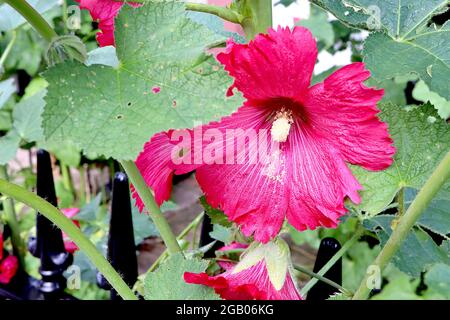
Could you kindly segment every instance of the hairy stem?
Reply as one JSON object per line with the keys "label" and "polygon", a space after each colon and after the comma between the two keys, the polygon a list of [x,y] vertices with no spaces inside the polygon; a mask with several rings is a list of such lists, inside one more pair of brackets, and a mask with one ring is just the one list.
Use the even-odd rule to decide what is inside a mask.
{"label": "hairy stem", "polygon": [[93,243],[85,236],[77,226],[53,205],[31,192],[21,187],[11,183],[3,179],[0,179],[0,193],[5,195],[25,204],[34,209],[51,221],[70,237],[70,238],[89,259],[104,276],[121,297],[126,300],[137,300],[136,296],[110,264],[97,249]]}
{"label": "hairy stem", "polygon": [[400,217],[404,214],[404,196],[405,190],[403,186],[399,191],[396,198],[397,199],[398,207],[398,212],[397,216]]}
{"label": "hairy stem", "polygon": [[323,276],[313,272],[302,266],[296,265],[294,265],[294,269],[300,272],[308,275],[312,277],[312,278],[316,278],[319,281],[321,281],[337,289],[342,292],[345,296],[352,297],[353,293],[349,290],[345,288],[333,281],[324,277]]}
{"label": "hairy stem", "polygon": [[142,176],[134,162],[129,160],[127,161],[122,161],[121,164],[125,170],[131,182],[142,200],[161,236],[170,254],[182,251],[174,234],[168,222],[161,211],[154,198],[152,192],[145,182]]}
{"label": "hairy stem", "polygon": [[[323,276],[348,250],[350,248],[356,243],[364,232],[364,227],[359,226],[352,238],[345,243],[342,247],[317,273],[319,276]],[[308,291],[317,283],[318,279],[315,277],[308,282],[302,289],[300,293],[302,297],[305,297]]]}
{"label": "hairy stem", "polygon": [[50,42],[53,38],[58,37],[56,33],[53,29],[39,13],[30,5],[24,0],[4,0],[4,2],[11,6],[26,19],[43,38]]}
{"label": "hairy stem", "polygon": [[[381,272],[382,271],[398,250],[410,231],[439,190],[450,177],[450,150],[426,182],[413,201],[404,215],[399,218],[399,221],[395,229],[392,233],[386,244],[381,251],[372,264],[374,266],[378,266]],[[353,299],[358,300],[367,299],[370,293],[370,287],[367,285],[370,275],[366,274],[354,296]]]}
{"label": "hairy stem", "polygon": [[196,3],[186,3],[186,9],[190,11],[194,11],[207,13],[215,15],[225,20],[230,22],[240,24],[244,18],[240,14],[229,8],[212,5]]}
{"label": "hairy stem", "polygon": [[239,9],[239,13],[245,18],[240,22],[245,32],[247,39],[250,40],[254,38],[257,34],[262,33],[267,33],[268,28],[272,27],[272,0],[240,0],[236,2]]}
{"label": "hairy stem", "polygon": [[[198,224],[202,221],[204,214],[205,213],[201,213],[177,236],[177,240],[182,240],[191,230],[196,228]],[[146,274],[154,271],[159,265],[168,255],[168,251],[166,249],[152,265],[148,270]]]}

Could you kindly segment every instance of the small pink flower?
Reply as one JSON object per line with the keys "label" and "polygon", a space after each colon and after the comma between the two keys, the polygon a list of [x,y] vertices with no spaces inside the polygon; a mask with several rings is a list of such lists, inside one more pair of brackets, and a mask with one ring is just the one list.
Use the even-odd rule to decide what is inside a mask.
{"label": "small pink flower", "polygon": [[[97,41],[101,47],[110,45],[115,46],[114,33],[114,20],[118,13],[121,8],[125,3],[123,2],[112,0],[75,0],[80,3],[80,9],[87,9],[90,13],[91,16],[94,21],[98,21],[98,26],[101,32],[97,33]],[[134,7],[138,7],[143,4],[127,2],[127,4]]]}
{"label": "small pink flower", "polygon": [[[80,225],[79,221],[73,219],[80,211],[78,208],[66,208],[61,210],[63,213],[67,218],[72,219],[72,223],[73,222],[79,229]],[[62,235],[63,235],[64,246],[66,251],[72,254],[78,250],[79,249],[76,244],[72,241],[70,239],[63,231]]]}
{"label": "small pink flower", "polygon": [[19,265],[17,257],[13,256],[7,256],[6,258],[0,261],[0,283],[3,284],[8,284],[15,275],[18,269]]}
{"label": "small pink flower", "polygon": [[[276,150],[266,162],[251,163],[249,154],[258,153],[250,142],[238,148],[235,142],[234,159],[243,159],[243,163],[223,164],[202,163],[189,165],[173,163],[171,158],[176,142],[172,136],[180,131],[173,130],[155,135],[145,146],[136,163],[148,185],[155,191],[156,201],[160,204],[169,198],[173,174],[182,174],[196,169],[196,177],[210,204],[223,210],[230,220],[240,225],[243,233],[261,242],[267,242],[278,234],[285,218],[298,230],[313,229],[319,226],[336,227],[341,216],[348,212],[343,203],[347,197],[355,203],[361,202],[358,192],[362,187],[349,170],[347,163],[361,166],[366,169],[375,171],[385,169],[391,165],[395,151],[385,123],[381,122],[378,117],[377,102],[383,97],[383,90],[366,87],[363,82],[371,76],[363,63],[354,63],[337,70],[321,83],[311,86],[310,82],[317,56],[316,43],[310,31],[303,27],[296,27],[291,30],[287,28],[269,29],[268,34],[261,34],[248,44],[237,44],[230,40],[225,51],[217,57],[235,81],[227,93],[232,96],[234,89],[240,90],[246,100],[243,106],[230,116],[204,126],[199,130],[216,129],[225,136],[228,129],[240,129],[244,136],[246,129],[270,131],[266,140],[269,150]],[[207,141],[197,141],[194,134],[193,143],[182,147],[180,157],[192,157],[198,148],[204,149],[214,144]],[[142,211],[143,205],[135,191],[133,197],[137,199],[137,205]],[[215,144],[223,148],[224,141]]]}
{"label": "small pink flower", "polygon": [[265,245],[260,244],[252,247],[243,256],[240,262],[232,268],[217,276],[209,276],[205,273],[198,274],[187,272],[184,274],[184,278],[187,283],[198,284],[212,287],[223,299],[230,300],[302,300],[294,281],[291,271],[289,250],[286,243],[280,239],[278,239]]}

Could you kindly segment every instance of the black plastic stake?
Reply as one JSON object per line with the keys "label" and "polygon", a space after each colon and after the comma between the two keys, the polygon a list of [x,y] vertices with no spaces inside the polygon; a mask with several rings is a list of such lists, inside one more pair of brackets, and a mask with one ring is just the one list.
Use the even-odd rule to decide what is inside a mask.
{"label": "black plastic stake", "polygon": [[[59,299],[66,286],[66,280],[63,274],[65,270],[73,261],[73,256],[65,251],[63,239],[61,230],[58,228],[49,220],[42,215],[38,213],[36,223],[36,231],[37,229],[35,244],[30,246],[33,254],[41,259],[41,265],[39,271],[42,277],[39,284],[39,289],[44,295],[45,299]],[[40,149],[37,153],[37,194],[55,206],[57,205],[57,201],[53,177],[51,162],[49,153]]]}
{"label": "black plastic stake", "polygon": [[[121,275],[124,280],[131,288],[136,282],[138,275],[138,269],[133,227],[129,185],[128,179],[125,173],[119,172],[115,174],[113,185],[112,203],[108,244],[108,258],[112,265]],[[115,290],[111,290],[111,300],[121,300],[120,296],[118,296]]]}
{"label": "black plastic stake", "polygon": [[[315,263],[313,271],[316,273],[338,252],[341,247],[340,243],[336,239],[332,238],[324,238],[321,242]],[[339,291],[337,289],[323,282],[319,281],[310,289],[307,296],[307,300],[325,300]],[[342,285],[342,257],[325,273],[324,277],[335,282],[336,284]]]}
{"label": "black plastic stake", "polygon": [[213,230],[213,225],[210,218],[207,214],[205,214],[202,223],[199,245],[202,247],[207,245],[214,241],[216,241],[215,243],[204,255],[205,258],[214,258],[215,256],[215,251],[219,249],[224,246],[224,243],[220,241],[217,241],[210,236],[210,232],[214,231]]}

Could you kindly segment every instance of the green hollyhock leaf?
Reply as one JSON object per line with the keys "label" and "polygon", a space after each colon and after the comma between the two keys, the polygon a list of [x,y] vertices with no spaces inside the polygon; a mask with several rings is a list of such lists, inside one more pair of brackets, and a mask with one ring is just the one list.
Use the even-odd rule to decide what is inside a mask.
{"label": "green hollyhock leaf", "polygon": [[[418,224],[444,237],[448,234],[450,234],[450,198],[441,198],[435,197],[424,211],[419,219]],[[405,207],[406,209],[411,204],[418,192],[416,189],[406,188],[404,193]]]}
{"label": "green hollyhock leaf", "polygon": [[420,282],[420,279],[411,279],[411,277],[404,273],[394,268],[389,268],[391,269],[390,273],[389,282],[382,289],[381,293],[375,295],[370,299],[375,300],[416,300],[420,299],[420,296],[416,294],[417,288]]}
{"label": "green hollyhock leaf", "polygon": [[144,281],[145,297],[148,300],[220,300],[219,296],[215,293],[213,289],[209,287],[193,284],[189,284],[184,281],[184,272],[200,273],[205,271],[208,265],[207,261],[195,258],[191,259],[185,259],[181,253],[172,254],[156,271],[150,273],[146,276]]}
{"label": "green hollyhock leaf", "polygon": [[57,159],[66,165],[73,167],[77,167],[80,165],[81,157],[80,151],[78,147],[71,140],[67,140],[63,142],[49,141],[43,142],[38,144],[40,148],[47,150],[55,155]]}
{"label": "green hollyhock leaf", "polygon": [[21,139],[19,135],[15,130],[11,130],[4,136],[0,137],[0,165],[4,165],[14,158],[19,147]]}
{"label": "green hollyhock leaf", "polygon": [[[392,261],[398,269],[413,277],[419,277],[421,273],[437,263],[450,263],[450,257],[446,251],[446,247],[438,246],[428,234],[419,228],[414,228],[409,233],[399,249],[393,258]],[[384,246],[392,233],[392,226],[395,216],[391,215],[380,215],[370,220],[366,220],[364,223],[367,228],[376,232],[380,240],[382,246]]]}
{"label": "green hollyhock leaf", "polygon": [[446,119],[450,117],[450,101],[446,100],[436,93],[429,90],[428,86],[422,80],[415,84],[412,94],[414,99],[425,102],[429,102],[437,109],[438,113],[441,118]]}
{"label": "green hollyhock leaf", "polygon": [[41,116],[45,105],[44,97],[46,93],[46,90],[41,90],[41,91],[32,96],[22,100],[14,106],[13,113],[13,125],[20,137],[28,142],[34,142],[43,139],[43,132],[41,126],[42,120]]}
{"label": "green hollyhock leaf", "polygon": [[[358,166],[350,166],[357,180],[362,184],[363,190],[359,193],[362,197],[362,202],[357,208],[372,215],[379,213],[385,209],[392,201],[399,190],[404,187],[411,187],[419,190],[450,148],[450,126],[438,116],[432,106],[428,105],[411,108],[404,108],[391,104],[382,104],[380,116],[381,120],[387,123],[397,151],[394,157],[394,162],[387,170],[374,172],[366,170]],[[446,183],[441,192],[446,195],[450,195],[450,183]]]}
{"label": "green hollyhock leaf", "polygon": [[333,45],[334,41],[334,31],[332,25],[328,21],[328,14],[323,10],[319,8],[312,6],[311,8],[310,17],[307,19],[302,19],[296,23],[296,25],[305,27],[309,29],[317,40],[323,42],[326,47]]}
{"label": "green hollyhock leaf", "polygon": [[448,1],[444,0],[347,0],[343,1],[327,0],[312,0],[312,2],[329,11],[338,19],[353,27],[371,30],[383,30],[392,37],[404,37],[413,33],[421,27],[427,24],[431,17],[445,10]]}
{"label": "green hollyhock leaf", "polygon": [[446,299],[450,299],[450,267],[448,264],[444,264],[440,263],[442,264],[437,264],[432,267],[425,276],[425,282],[429,289],[430,289],[434,292],[438,293]]}
{"label": "green hollyhock leaf", "polygon": [[76,220],[81,221],[88,223],[92,223],[98,220],[98,212],[99,212],[101,208],[102,198],[102,193],[99,193],[98,195],[87,204],[83,206],[80,210],[80,211],[76,216]]}
{"label": "green hollyhock leaf", "polygon": [[115,35],[117,56],[120,62],[117,68],[101,65],[86,66],[75,62],[69,62],[57,65],[46,72],[45,77],[49,83],[46,107],[43,116],[43,127],[47,139],[59,141],[69,137],[79,145],[85,153],[102,155],[119,159],[134,160],[150,137],[156,133],[171,128],[183,128],[192,127],[198,122],[206,123],[231,113],[241,105],[241,97],[226,98],[226,91],[233,81],[213,57],[205,53],[207,47],[224,41],[224,37],[217,35],[204,26],[198,24],[187,18],[183,3],[167,1],[162,2],[152,1],[139,8],[123,7],[115,21],[116,30]]}
{"label": "green hollyhock leaf", "polygon": [[[13,47],[4,64],[5,70],[21,69],[25,70],[30,76],[34,76],[38,71],[40,67],[43,55],[48,44],[36,31],[31,28],[20,28],[16,30],[17,37]],[[8,40],[9,42],[11,38],[11,31]]]}
{"label": "green hollyhock leaf", "polygon": [[12,112],[3,110],[4,111],[0,111],[0,131],[9,131],[12,127],[12,122],[11,113]]}
{"label": "green hollyhock leaf", "polygon": [[450,42],[450,23],[446,26],[436,31],[433,26],[424,31],[423,35],[418,35],[414,38],[407,40],[395,40],[384,33],[375,33],[370,35],[366,40],[364,50],[364,61],[367,67],[372,73],[372,77],[380,81],[384,79],[389,79],[399,75],[411,73],[417,74],[429,87],[433,91],[437,93],[446,99],[450,99],[450,83],[447,76],[450,72],[450,51],[447,47]]}
{"label": "green hollyhock leaf", "polygon": [[231,229],[227,227],[223,226],[219,224],[214,224],[213,226],[213,230],[208,234],[214,239],[220,241],[226,244],[230,243],[231,242],[233,238],[233,234]]}
{"label": "green hollyhock leaf", "polygon": [[87,57],[85,63],[87,66],[94,65],[104,65],[109,66],[115,68],[119,67],[119,61],[116,52],[116,48],[112,46],[104,46],[106,47],[101,47],[88,52]]}
{"label": "green hollyhock leaf", "polygon": [[149,215],[140,213],[137,207],[133,206],[132,209],[132,215],[133,225],[135,244],[137,245],[141,243],[145,239],[152,236],[159,236],[159,233],[157,229]]}
{"label": "green hollyhock leaf", "polygon": [[3,81],[0,81],[0,109],[2,108],[12,95],[16,92],[17,88],[14,78],[10,78]]}
{"label": "green hollyhock leaf", "polygon": [[230,227],[232,224],[222,210],[214,208],[210,205],[208,203],[205,196],[202,196],[199,200],[204,209],[206,214],[210,217],[212,223],[221,225],[225,227]]}
{"label": "green hollyhock leaf", "polygon": [[376,246],[371,249],[367,242],[357,242],[350,248],[343,260],[343,270],[345,270],[342,275],[343,277],[342,283],[344,287],[350,290],[357,290],[362,280],[368,271],[368,267],[372,264],[374,260],[380,251],[380,247]]}
{"label": "green hollyhock leaf", "polygon": [[378,80],[389,79],[399,75],[414,73],[418,75],[426,82],[430,89],[445,98],[450,100],[450,83],[447,78],[450,71],[450,52],[447,47],[450,40],[450,23],[440,27],[434,25],[428,26],[429,22],[433,16],[446,10],[448,2],[447,0],[410,0],[406,1],[394,0],[347,0],[343,1],[327,0],[314,0],[314,2],[332,13],[339,19],[351,26],[379,32],[371,34],[365,42],[364,55],[364,62],[372,73],[372,77]]}

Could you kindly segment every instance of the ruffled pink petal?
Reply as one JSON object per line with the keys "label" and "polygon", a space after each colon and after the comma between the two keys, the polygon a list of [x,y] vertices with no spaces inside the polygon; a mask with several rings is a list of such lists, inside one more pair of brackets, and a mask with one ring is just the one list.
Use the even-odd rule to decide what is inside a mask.
{"label": "ruffled pink petal", "polygon": [[[124,2],[117,1],[113,0],[77,0],[80,4],[80,9],[87,9],[90,13],[91,16],[94,21],[98,21],[98,26],[101,32],[97,33],[97,41],[102,48],[104,46],[115,45],[114,34],[114,20],[122,6],[124,5]],[[130,3],[132,2],[126,4],[134,7],[138,7],[142,5],[138,3]]]}
{"label": "ruffled pink petal", "polygon": [[[180,175],[193,171],[206,164],[219,163],[227,163],[227,156],[235,157],[234,151],[237,147],[237,139],[227,137],[227,130],[240,129],[244,134],[246,129],[251,129],[261,123],[261,119],[266,116],[267,112],[248,106],[244,106],[230,116],[224,118],[219,122],[213,122],[207,125],[188,130],[172,130],[155,135],[146,145],[136,161],[137,166],[147,184],[155,193],[156,202],[160,205],[170,197],[173,174]],[[132,188],[133,198],[136,199],[136,205],[142,213],[144,205],[133,186]],[[209,133],[217,133],[221,139],[209,139]],[[228,140],[232,142],[231,147],[227,148]],[[179,157],[181,149],[183,155]]]}
{"label": "ruffled pink petal", "polygon": [[[145,144],[144,149],[137,158],[136,164],[146,183],[155,193],[155,199],[158,205],[160,205],[169,199],[172,187],[172,181],[174,170],[171,165],[172,160],[171,155],[174,146],[170,141],[168,133],[163,133],[155,134],[150,141]],[[144,204],[133,186],[131,186],[132,196],[136,201],[136,205],[141,213],[144,208]]]}
{"label": "ruffled pink petal", "polygon": [[271,281],[264,261],[260,262],[249,268],[237,273],[235,273],[231,270],[217,276],[212,277],[204,273],[199,274],[185,273],[184,278],[187,283],[199,284],[209,286],[215,289],[216,293],[220,295],[223,299],[230,300],[301,300],[301,297],[289,272],[287,273],[285,282],[283,286],[280,290],[276,290]]}
{"label": "ruffled pink petal", "polygon": [[0,283],[3,284],[8,284],[15,275],[17,272],[19,265],[19,263],[17,257],[13,256],[9,256],[0,262]]}
{"label": "ruffled pink petal", "polygon": [[384,170],[392,164],[395,150],[386,125],[376,116],[379,112],[376,105],[383,95],[383,91],[367,87],[362,83],[370,77],[370,72],[365,70],[364,63],[354,63],[340,69],[332,74],[322,83],[317,84],[310,89],[305,100],[305,108],[310,112],[313,125],[322,132],[324,136],[336,146],[346,161],[363,167],[370,170]]}
{"label": "ruffled pink petal", "polygon": [[[266,133],[261,135],[262,139],[253,139],[253,143],[246,143],[245,148],[235,145],[234,163],[215,164],[202,166],[197,169],[196,177],[208,201],[213,207],[217,207],[224,211],[230,220],[239,224],[243,233],[247,236],[254,235],[256,240],[265,243],[277,235],[283,222],[287,206],[286,187],[285,180],[286,176],[285,159],[277,157],[278,151],[270,136],[270,122],[266,121],[270,111],[250,106],[244,106],[233,115],[218,125],[228,125],[237,129],[243,129],[234,141],[249,141],[244,139],[246,128],[250,128],[257,133]],[[265,141],[267,148],[262,145],[261,141]]]}
{"label": "ruffled pink petal", "polygon": [[231,90],[235,87],[244,94],[247,99],[260,100],[283,97],[294,97],[301,96],[309,86],[317,55],[316,43],[310,31],[303,27],[296,27],[292,30],[279,27],[276,31],[270,28],[267,35],[263,34],[258,35],[248,44],[237,44],[230,40],[224,53],[218,55],[218,59],[229,73],[235,80],[233,85],[228,94],[232,94]]}
{"label": "ruffled pink petal", "polygon": [[296,121],[291,129],[287,143],[286,154],[288,175],[289,197],[287,215],[288,220],[297,230],[314,229],[319,226],[330,227],[336,227],[339,218],[347,212],[343,202],[347,196],[355,203],[360,203],[360,198],[357,191],[363,189],[346,165],[342,156],[329,141],[308,126]]}

